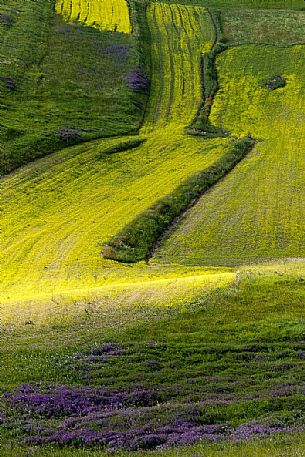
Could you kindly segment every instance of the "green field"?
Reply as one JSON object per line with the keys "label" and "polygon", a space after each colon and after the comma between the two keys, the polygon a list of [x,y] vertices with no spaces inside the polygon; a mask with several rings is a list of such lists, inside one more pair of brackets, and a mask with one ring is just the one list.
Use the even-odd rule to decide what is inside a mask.
{"label": "green field", "polygon": [[0,108],[1,120],[0,143],[0,176],[27,162],[60,149],[67,145],[94,138],[113,136],[137,131],[141,122],[145,97],[141,94],[133,92],[128,86],[126,78],[139,64],[139,51],[137,45],[137,33],[130,35],[118,33],[104,32],[77,24],[68,24],[58,15],[53,12],[53,1],[10,0],[0,4],[0,14],[6,15],[8,23],[0,23],[0,75],[4,78],[0,83]]}
{"label": "green field", "polygon": [[[98,457],[115,456],[216,457],[305,457],[304,306],[305,277],[304,170],[305,6],[302,0],[195,0],[175,1],[109,0],[9,0],[0,3],[0,232],[0,457]],[[151,239],[147,253],[118,263],[105,254],[111,245],[137,252],[143,240]],[[163,228],[153,233],[154,224]]]}
{"label": "green field", "polygon": [[297,44],[304,44],[304,33],[305,11],[289,11],[285,10],[275,11],[259,10],[254,12],[249,9],[240,10],[234,9],[225,9],[221,11],[222,27],[228,43],[232,46],[246,44],[267,44],[285,47]]}
{"label": "green field", "polygon": [[[210,50],[214,40],[214,28],[210,17],[205,8],[180,5],[169,5],[156,3],[149,7],[147,17],[151,32],[152,40],[152,71],[151,94],[143,132],[154,130],[167,129],[180,131],[192,123],[200,105],[202,96],[200,73],[200,57],[202,53]],[[163,134],[163,142],[168,141],[169,135],[174,134],[164,130],[157,135]]]}
{"label": "green field", "polygon": [[[304,362],[304,318],[303,304],[304,296],[303,263],[297,261],[294,265],[285,263],[240,270],[237,276],[229,272],[214,272],[216,283],[209,285],[202,283],[195,295],[173,296],[173,285],[177,290],[177,279],[171,281],[168,298],[164,292],[167,285],[151,284],[151,300],[142,285],[132,285],[129,301],[125,290],[106,301],[100,294],[100,302],[91,299],[87,304],[75,301],[74,306],[78,313],[71,313],[72,308],[54,300],[52,309],[45,308],[48,319],[40,323],[41,315],[33,316],[31,321],[17,322],[13,317],[3,326],[1,336],[1,353],[2,359],[0,375],[2,388],[24,383],[33,385],[39,391],[45,385],[65,385],[67,390],[83,385],[86,389],[106,388],[123,392],[131,385],[161,393],[157,403],[153,402],[144,408],[140,405],[125,410],[124,417],[132,426],[133,433],[138,436],[138,429],[148,421],[158,430],[167,423],[169,416],[177,428],[181,419],[191,431],[210,423],[221,426],[218,444],[203,443],[185,450],[165,450],[165,455],[192,455],[197,452],[209,455],[241,455],[247,451],[251,455],[263,456],[272,451],[271,455],[280,456],[288,446],[295,450],[293,455],[303,455],[302,438],[288,433],[301,428],[304,409],[304,386],[302,377]],[[34,409],[24,420],[32,425],[29,433],[18,421],[18,411],[11,404],[5,428],[2,433],[4,455],[19,455],[20,449],[16,445],[16,451],[8,450],[8,443],[19,437],[31,436],[39,426],[48,429],[54,421],[64,427],[65,413],[54,416],[41,412],[37,417]],[[254,424],[263,427],[262,437],[271,436],[267,441],[243,443],[233,437],[245,430],[249,438],[258,436]],[[119,351],[106,357],[90,355],[97,349],[109,343]],[[120,427],[115,409],[108,417],[112,427]],[[83,434],[90,427],[84,411],[81,424]],[[46,448],[41,455],[60,455],[59,450]],[[224,444],[222,439],[231,435],[231,443]],[[28,317],[19,306],[19,316]],[[72,455],[68,447],[61,455]],[[274,427],[280,431],[272,438]],[[159,426],[154,423],[157,414]],[[161,299],[156,303],[158,292]]]}

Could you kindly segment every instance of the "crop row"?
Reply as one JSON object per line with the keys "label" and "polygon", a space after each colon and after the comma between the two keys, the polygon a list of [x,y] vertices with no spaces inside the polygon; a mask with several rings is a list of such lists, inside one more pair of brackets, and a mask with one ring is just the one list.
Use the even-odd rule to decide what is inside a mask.
{"label": "crop row", "polygon": [[200,61],[202,52],[210,49],[214,39],[214,29],[209,16],[205,8],[196,6],[192,7],[181,5],[169,5],[156,3],[149,6],[147,13],[148,24],[151,30],[152,50],[152,71],[151,94],[145,125],[145,131],[167,127],[180,130],[188,126],[192,121],[200,105],[202,97],[202,90],[200,70]]}

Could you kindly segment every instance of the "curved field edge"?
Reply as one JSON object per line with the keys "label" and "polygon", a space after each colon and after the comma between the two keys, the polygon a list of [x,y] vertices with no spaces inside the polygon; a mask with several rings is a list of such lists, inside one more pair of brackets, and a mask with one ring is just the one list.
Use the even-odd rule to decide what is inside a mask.
{"label": "curved field edge", "polygon": [[90,0],[90,2],[87,0],[56,0],[55,9],[58,14],[62,14],[67,21],[78,21],[88,26],[95,27],[101,30],[114,31],[128,34],[132,32],[129,9],[129,3],[125,0]]}
{"label": "curved field edge", "polygon": [[[59,326],[68,329],[76,324],[83,325],[89,317],[94,325],[102,326],[107,332],[116,328],[129,327],[136,324],[138,319],[153,308],[156,319],[161,316],[165,309],[172,310],[178,307],[183,307],[216,289],[224,288],[232,284],[236,278],[236,274],[233,270],[224,268],[207,269],[201,268],[187,268],[173,267],[169,269],[151,269],[143,265],[120,279],[119,273],[109,278],[104,284],[97,287],[67,289],[50,294],[46,293],[16,300],[4,301],[0,303],[1,329],[14,329],[17,333],[24,331],[26,323],[30,323],[37,330],[44,331],[53,326]],[[135,317],[131,317],[131,309],[134,309]]]}
{"label": "curved field edge", "polygon": [[149,137],[143,143],[140,137],[131,137],[102,140],[64,150],[35,162],[3,179],[1,185],[2,234],[1,241],[1,300],[26,297],[46,292],[76,288],[86,288],[98,286],[110,275],[129,276],[130,270],[120,269],[113,262],[100,258],[101,245],[122,228],[139,213],[173,190],[188,177],[214,163],[223,153],[223,140],[211,140],[207,142],[182,135],[175,138],[172,144],[164,145],[163,138]]}
{"label": "curved field edge", "polygon": [[146,259],[152,256],[162,236],[175,222],[179,218],[191,207],[195,205],[199,198],[208,190],[224,177],[251,151],[255,144],[255,140],[248,137],[231,142],[221,158],[208,168],[190,177],[177,188],[169,195],[153,204],[153,205],[139,215],[103,247],[102,254],[104,258],[124,262],[135,262]]}

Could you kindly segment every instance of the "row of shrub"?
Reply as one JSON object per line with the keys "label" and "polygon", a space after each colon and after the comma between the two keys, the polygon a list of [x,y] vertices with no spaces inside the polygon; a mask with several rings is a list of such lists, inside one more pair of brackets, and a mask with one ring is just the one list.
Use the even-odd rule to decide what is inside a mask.
{"label": "row of shrub", "polygon": [[214,98],[219,88],[216,64],[216,60],[219,54],[227,49],[226,39],[223,33],[221,19],[221,12],[217,10],[214,10],[209,12],[215,28],[215,41],[211,51],[202,55],[201,63],[203,92],[203,102],[191,127],[187,129],[187,133],[203,136],[214,137],[227,136],[228,132],[221,128],[212,125],[209,119]]}
{"label": "row of shrub", "polygon": [[169,195],[159,200],[150,207],[138,215],[104,246],[102,252],[103,257],[109,259],[129,263],[140,261],[149,258],[154,250],[155,245],[159,242],[165,232],[169,229],[173,222],[195,203],[202,195],[235,167],[249,152],[255,146],[255,140],[249,136],[244,138],[231,141],[228,145],[226,151],[222,157],[211,166],[201,172],[195,174],[180,185]]}

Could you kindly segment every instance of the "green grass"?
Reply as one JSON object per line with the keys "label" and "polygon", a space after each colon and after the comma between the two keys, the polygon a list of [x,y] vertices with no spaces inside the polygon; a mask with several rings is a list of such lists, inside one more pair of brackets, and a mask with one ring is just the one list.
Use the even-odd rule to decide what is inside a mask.
{"label": "green grass", "polygon": [[[140,452],[119,452],[112,454],[116,457],[124,457],[128,456],[139,457],[153,457],[157,456],[172,457],[246,457],[288,457],[305,457],[304,434],[291,435],[287,434],[286,436],[281,436],[265,439],[252,440],[248,443],[212,445],[200,445],[177,448],[160,452],[161,451]],[[61,450],[49,448],[50,449],[33,449],[31,452],[31,457],[105,457],[109,456],[109,452],[101,451],[70,449],[66,448]],[[19,457],[22,452],[26,452],[23,447],[15,447],[7,449],[1,450],[3,457]]]}
{"label": "green grass", "polygon": [[[138,295],[135,303],[129,302],[123,310],[112,297],[115,317],[119,321],[122,315],[135,317],[111,328],[108,308],[102,300],[99,308],[85,317],[76,316],[68,322],[50,322],[43,325],[19,325],[13,320],[3,326],[1,337],[1,385],[6,386],[22,383],[56,383],[70,385],[83,384],[88,367],[88,362],[74,365],[72,354],[85,352],[105,341],[117,341],[125,351],[120,357],[113,357],[96,364],[88,384],[123,388],[139,383],[150,388],[174,389],[174,394],[158,411],[159,420],[163,420],[168,409],[190,405],[196,406],[202,410],[202,419],[207,423],[241,424],[255,419],[259,422],[269,419],[285,421],[291,424],[298,424],[304,408],[303,378],[304,328],[304,263],[294,262],[240,270],[233,284],[228,275],[221,287],[203,288],[197,296],[191,296],[181,302],[172,300],[169,307],[165,296],[158,306],[152,302],[148,305],[139,286],[133,286],[133,292]],[[200,445],[186,449],[166,451],[164,455],[192,455],[197,452],[207,455],[241,455],[247,451],[252,455],[266,455],[267,451],[280,456],[290,446],[295,447],[295,452],[302,452],[302,436],[279,435],[265,441],[236,444]],[[5,449],[9,442],[14,443],[7,431],[2,442]],[[148,363],[152,359],[158,364],[158,370],[150,370]],[[59,452],[55,449],[40,451],[48,455]],[[57,305],[67,312],[66,304],[62,302]],[[217,397],[219,401],[216,407],[210,400]],[[155,295],[159,287],[156,282],[152,289]],[[69,455],[70,449],[62,450],[62,455]],[[220,281],[222,276],[215,271]]]}
{"label": "green grass", "polygon": [[81,136],[75,141],[118,135],[138,130],[141,122],[145,99],[144,95],[133,93],[126,81],[126,76],[139,65],[138,27],[133,35],[110,32],[104,32],[78,24],[66,24],[61,16],[55,14],[53,1],[9,0],[0,6],[0,13],[5,10],[12,19],[10,26],[0,24],[0,75],[11,78],[17,87],[14,91],[7,89],[5,84],[0,82],[0,110],[2,127],[0,134],[0,176],[27,162],[60,149],[67,145],[67,140],[60,138],[60,129],[73,127]]}
{"label": "green grass", "polygon": [[[182,0],[178,3],[183,3],[188,4],[214,7],[219,8],[234,8],[241,9],[245,8],[258,9],[295,9],[300,10],[304,8],[304,4],[303,0]],[[165,0],[165,2],[170,3],[177,3],[177,0]],[[153,3],[159,0],[148,0]]]}
{"label": "green grass", "polygon": [[[193,122],[202,100],[200,68],[201,52],[209,52],[216,34],[209,14],[203,6],[150,4],[145,11],[138,3],[134,36],[99,31],[74,23],[69,25],[53,13],[53,3],[23,1],[19,15],[10,9],[21,2],[9,0],[0,10],[12,17],[12,23],[1,24],[0,55],[10,56],[10,63],[2,62],[3,72],[19,84],[15,92],[1,86],[2,148],[6,150],[6,167],[32,160],[42,153],[40,146],[57,137],[59,127],[82,131],[83,139],[117,135],[64,149],[32,163],[1,180],[0,391],[24,383],[102,386],[124,390],[136,384],[169,394],[165,401],[140,412],[137,418],[155,424],[173,420],[179,413],[199,414],[201,422],[234,428],[254,420],[260,423],[270,420],[292,427],[304,426],[304,262],[294,261],[240,269],[200,267],[200,264],[233,264],[272,258],[304,256],[303,160],[304,46],[282,47],[302,39],[303,12],[285,12],[284,28],[292,32],[284,43],[280,35],[283,13],[223,10],[224,30],[230,44],[242,45],[222,53],[216,60],[220,87],[211,110],[211,124],[231,133],[234,139],[250,135],[259,141],[251,154],[200,200],[165,243],[154,262],[123,265],[101,258],[102,245],[158,200],[175,196],[181,185],[221,163],[229,140],[225,138],[206,139],[187,135],[185,129]],[[240,443],[200,443],[195,446],[116,455],[154,456],[295,457],[305,455],[304,432],[292,435],[287,433]],[[1,427],[1,457],[29,456],[107,456],[105,451],[50,447],[34,449],[24,444],[18,417],[14,427]],[[146,72],[152,64],[150,98],[140,135],[122,135],[137,130],[142,120],[145,95],[134,95],[126,86],[125,75],[139,64]],[[238,1],[207,0],[207,6],[299,8],[305,6],[299,1]],[[103,342],[118,342],[124,352],[98,361],[93,368],[85,357]],[[261,83],[282,74],[287,86],[271,91]],[[126,60],[108,53],[112,44],[130,47]],[[246,44],[252,22],[260,46]],[[146,56],[151,39],[151,58]]]}
{"label": "green grass", "polygon": [[228,45],[253,44],[273,44],[279,46],[289,46],[293,44],[304,44],[305,16],[305,11],[288,11],[286,10],[276,11],[241,9],[243,10],[229,9],[222,9],[221,14],[223,29]]}
{"label": "green grass", "polygon": [[[218,68],[220,89],[215,99],[210,119],[214,125],[227,129],[234,135],[241,136],[249,134],[259,141],[250,155],[222,182],[200,200],[173,234],[166,240],[157,257],[162,262],[180,262],[190,264],[230,264],[288,257],[305,257],[303,212],[304,188],[303,157],[302,153],[304,140],[303,97],[305,77],[302,61],[304,57],[304,47],[280,48],[269,46],[256,46],[252,45],[229,49],[218,58]],[[286,80],[286,87],[272,91],[262,85],[262,81],[280,73]]]}

